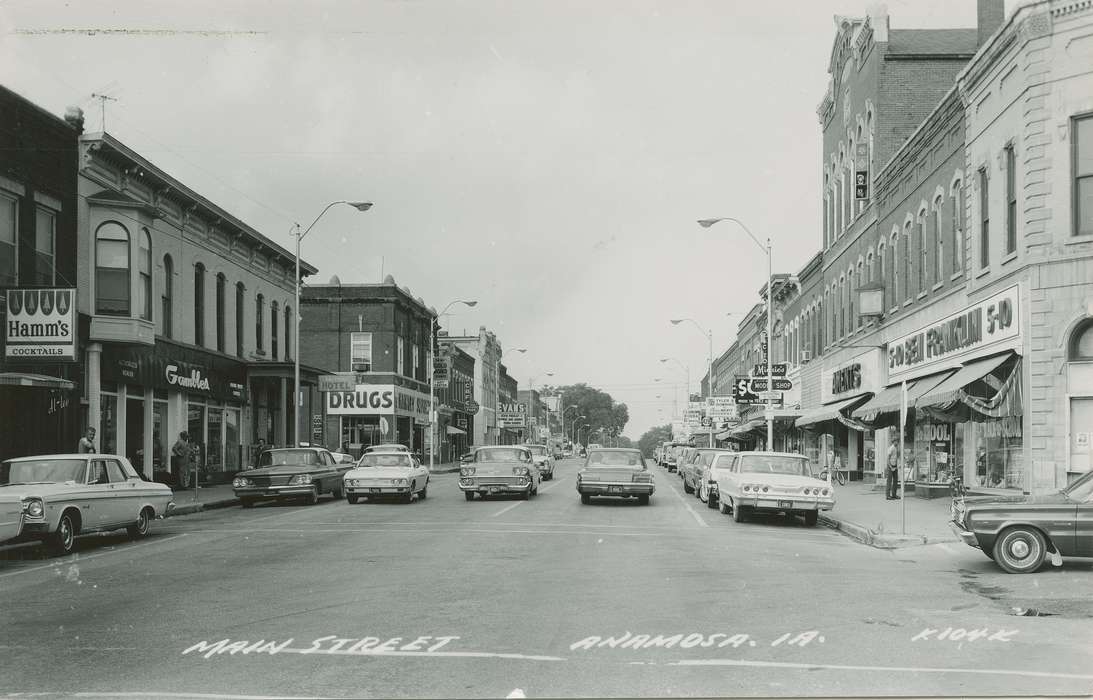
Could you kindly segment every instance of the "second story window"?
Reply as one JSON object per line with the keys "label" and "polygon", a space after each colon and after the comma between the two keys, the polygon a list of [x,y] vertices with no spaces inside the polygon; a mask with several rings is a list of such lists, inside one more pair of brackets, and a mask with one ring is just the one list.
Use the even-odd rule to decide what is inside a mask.
{"label": "second story window", "polygon": [[139,236],[138,253],[138,271],[139,275],[138,294],[138,308],[141,318],[147,320],[152,320],[152,253],[151,238],[147,229],[142,228]]}
{"label": "second story window", "polygon": [[226,345],[226,277],[221,273],[216,276],[216,350],[224,353]]}
{"label": "second story window", "polygon": [[[36,211],[35,234],[35,246],[33,280],[34,284],[51,286],[55,284],[55,254],[56,232],[56,214],[51,210],[39,207]],[[150,318],[150,306],[147,315],[142,318]]]}
{"label": "second story window", "polygon": [[0,286],[17,286],[17,243],[18,200],[0,194]]}
{"label": "second story window", "polygon": [[403,338],[399,337],[397,340],[396,356],[397,354],[397,366],[396,370],[399,375],[404,375],[405,371],[405,342]]}
{"label": "second story window", "polygon": [[1006,174],[1006,229],[1005,254],[1010,254],[1016,252],[1017,242],[1017,203],[1016,180],[1016,165],[1014,147],[1011,143],[1005,148],[1004,155]]}
{"label": "second story window", "polygon": [[163,335],[168,338],[172,338],[173,326],[173,261],[170,255],[165,255],[163,261],[163,284],[161,317]]}
{"label": "second story window", "polygon": [[205,268],[203,264],[199,263],[195,266],[194,287],[194,309],[195,331],[194,343],[199,346],[204,346],[205,342]]}
{"label": "second story window", "polygon": [[988,268],[990,259],[989,250],[989,216],[988,175],[985,168],[980,168],[978,172],[979,192],[980,233],[979,240],[979,267],[983,269]]}
{"label": "second story window", "polygon": [[1074,177],[1073,188],[1075,225],[1074,235],[1093,235],[1093,115],[1087,115],[1073,121],[1071,132],[1073,143],[1073,167]]}
{"label": "second story window", "polygon": [[952,249],[951,255],[952,263],[951,274],[956,275],[964,272],[964,233],[963,212],[964,202],[962,181],[956,180],[952,187],[951,197],[952,209],[951,213]]}
{"label": "second story window", "polygon": [[95,263],[95,314],[128,316],[130,312],[129,243],[129,235],[127,229],[115,222],[106,222],[99,227],[96,232]]}
{"label": "second story window", "polygon": [[419,358],[420,348],[416,343],[412,345],[412,364],[413,372],[412,376],[416,379],[423,379],[420,375],[420,362]]}
{"label": "second story window", "polygon": [[239,358],[244,356],[245,338],[245,286],[240,282],[236,286],[235,320],[236,332],[236,354]]}
{"label": "second story window", "polygon": [[370,372],[372,369],[372,333],[368,332],[352,332],[350,340],[350,354],[351,360],[350,371],[357,372]]}
{"label": "second story window", "polygon": [[293,356],[292,335],[293,320],[290,307],[286,305],[284,312],[285,342],[285,350],[284,355],[286,360],[290,359]]}
{"label": "second story window", "polygon": [[264,295],[258,294],[256,298],[255,311],[255,328],[256,350],[261,354],[264,350]]}
{"label": "second story window", "polygon": [[272,359],[277,360],[279,356],[279,310],[278,303],[275,301],[271,303],[270,311],[271,325],[271,353]]}

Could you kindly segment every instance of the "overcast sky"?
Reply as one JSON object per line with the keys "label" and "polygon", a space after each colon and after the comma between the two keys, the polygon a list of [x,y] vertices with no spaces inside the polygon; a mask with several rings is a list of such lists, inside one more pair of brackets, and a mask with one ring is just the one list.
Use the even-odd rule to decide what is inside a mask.
{"label": "overcast sky", "polygon": [[[683,399],[684,372],[657,360],[670,355],[689,365],[693,389],[706,370],[707,342],[693,325],[670,326],[668,318],[689,317],[713,332],[715,357],[731,343],[738,319],[725,314],[750,309],[766,276],[765,258],[744,232],[726,223],[705,231],[694,223],[699,217],[734,216],[774,243],[775,272],[795,272],[820,246],[820,130],[815,111],[827,85],[835,15],[865,15],[865,0],[764,2],[670,0],[619,2],[400,0],[365,2],[133,2],[0,0],[0,82],[59,116],[69,104],[84,108],[89,132],[102,127],[97,92],[118,98],[106,106],[106,130],[191,187],[291,250],[293,222],[307,226],[330,200],[363,198],[376,203],[367,214],[341,207],[328,213],[304,242],[303,258],[319,268],[319,281],[378,282],[387,273],[438,310],[457,297],[478,299],[478,307],[449,316],[452,332],[489,327],[506,347],[528,347],[527,354],[507,354],[504,361],[521,386],[587,381],[630,405],[630,437],[671,419],[673,381]],[[887,3],[893,28],[975,26],[975,0],[917,0]]]}

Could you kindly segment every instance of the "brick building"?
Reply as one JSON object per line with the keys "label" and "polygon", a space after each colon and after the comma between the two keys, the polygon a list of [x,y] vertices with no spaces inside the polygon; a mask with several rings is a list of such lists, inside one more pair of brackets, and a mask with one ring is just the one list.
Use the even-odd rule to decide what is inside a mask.
{"label": "brick building", "polygon": [[495,334],[482,326],[477,335],[467,336],[449,336],[449,341],[460,348],[474,359],[474,401],[479,405],[479,411],[476,415],[472,437],[472,444],[477,446],[499,444],[500,438],[497,416],[497,411],[499,400],[499,367],[502,357],[502,348]]}
{"label": "brick building", "polygon": [[467,410],[467,400],[473,396],[475,369],[475,362],[473,357],[454,344],[448,341],[446,332],[440,331],[437,340],[438,344],[437,353],[447,364],[449,373],[448,386],[435,389],[438,415],[438,458],[443,462],[457,460],[471,444],[470,438],[474,433],[474,414]]}

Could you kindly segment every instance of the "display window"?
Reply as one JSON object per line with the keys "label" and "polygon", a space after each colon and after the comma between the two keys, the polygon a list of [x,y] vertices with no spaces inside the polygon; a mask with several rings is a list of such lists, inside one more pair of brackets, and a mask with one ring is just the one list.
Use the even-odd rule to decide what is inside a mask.
{"label": "display window", "polygon": [[1012,489],[1023,489],[1025,470],[1023,452],[1022,417],[1016,416],[988,420],[975,423],[976,432],[975,465],[975,485],[985,488]]}
{"label": "display window", "polygon": [[939,484],[948,484],[956,474],[963,476],[963,458],[964,424],[924,420],[916,422],[912,455],[907,461],[914,466],[910,477],[918,483]]}

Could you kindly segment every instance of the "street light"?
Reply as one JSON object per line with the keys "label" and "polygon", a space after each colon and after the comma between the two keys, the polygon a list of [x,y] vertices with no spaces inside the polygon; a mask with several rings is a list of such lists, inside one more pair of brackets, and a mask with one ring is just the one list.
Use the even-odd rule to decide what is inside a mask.
{"label": "street light", "polygon": [[527,348],[508,348],[502,350],[502,356],[506,352],[518,352],[522,354],[527,353]]}
{"label": "street light", "polygon": [[579,410],[579,407],[576,405],[572,405],[563,409],[561,413],[561,429],[563,440],[566,436],[565,425],[564,427],[566,413],[571,410]]}
{"label": "street light", "polygon": [[588,417],[583,414],[575,418],[573,426],[572,426],[574,435],[571,437],[571,441],[575,441],[579,443],[579,431],[578,422]]}
{"label": "street light", "polygon": [[660,362],[665,364],[671,361],[676,362],[686,373],[686,401],[685,410],[688,405],[689,407],[690,397],[690,378],[689,365],[674,357],[660,358]]}
{"label": "street light", "polygon": [[[533,394],[534,390],[534,382],[539,378],[544,376],[549,377],[553,377],[554,375],[553,371],[549,371],[544,373],[540,373],[536,375],[529,380],[529,402],[536,400]],[[536,428],[536,432],[533,439],[538,440],[539,436],[537,426]],[[528,425],[527,432],[529,437],[531,437],[531,427]],[[535,409],[536,407],[536,422],[538,419],[538,406],[536,402]]]}
{"label": "street light", "polygon": [[359,202],[341,200],[329,203],[301,234],[299,223],[295,224],[296,237],[295,260],[295,302],[294,339],[294,390],[296,398],[296,408],[294,412],[294,447],[299,445],[299,433],[303,399],[300,387],[300,372],[299,331],[301,315],[300,298],[301,275],[300,270],[300,245],[303,238],[307,236],[315,225],[329,209],[336,205],[343,204],[353,207],[360,212],[365,212],[374,205],[370,202]]}
{"label": "street light", "polygon": [[765,413],[767,424],[767,450],[773,450],[773,412],[771,400],[773,393],[772,358],[773,352],[772,323],[772,298],[773,294],[772,285],[773,280],[772,265],[772,247],[771,240],[768,236],[765,247],[740,220],[732,217],[720,217],[716,218],[698,220],[698,224],[704,228],[708,228],[721,221],[731,221],[740,226],[763,252],[768,256],[768,278],[766,300],[767,327],[766,332],[767,380],[766,409]]}
{"label": "street light", "polygon": [[[690,318],[684,318],[680,319],[670,319],[671,324],[677,326],[685,321],[689,321],[702,333],[708,338],[708,371],[707,375],[708,381],[708,396],[713,396],[713,381],[712,370],[713,352],[712,331],[708,331],[694,320]],[[713,448],[713,431],[711,426],[709,432],[709,447]]]}
{"label": "street light", "polygon": [[[436,337],[435,333],[437,324],[435,317],[430,325],[429,365],[428,370],[430,394],[430,447],[429,464],[431,472],[435,462],[435,453],[438,441],[437,430],[437,419],[434,396],[435,392],[434,385]],[[443,310],[436,318],[440,317],[452,306],[456,304],[462,304],[473,308],[478,302],[474,300],[454,300],[446,305]]]}

